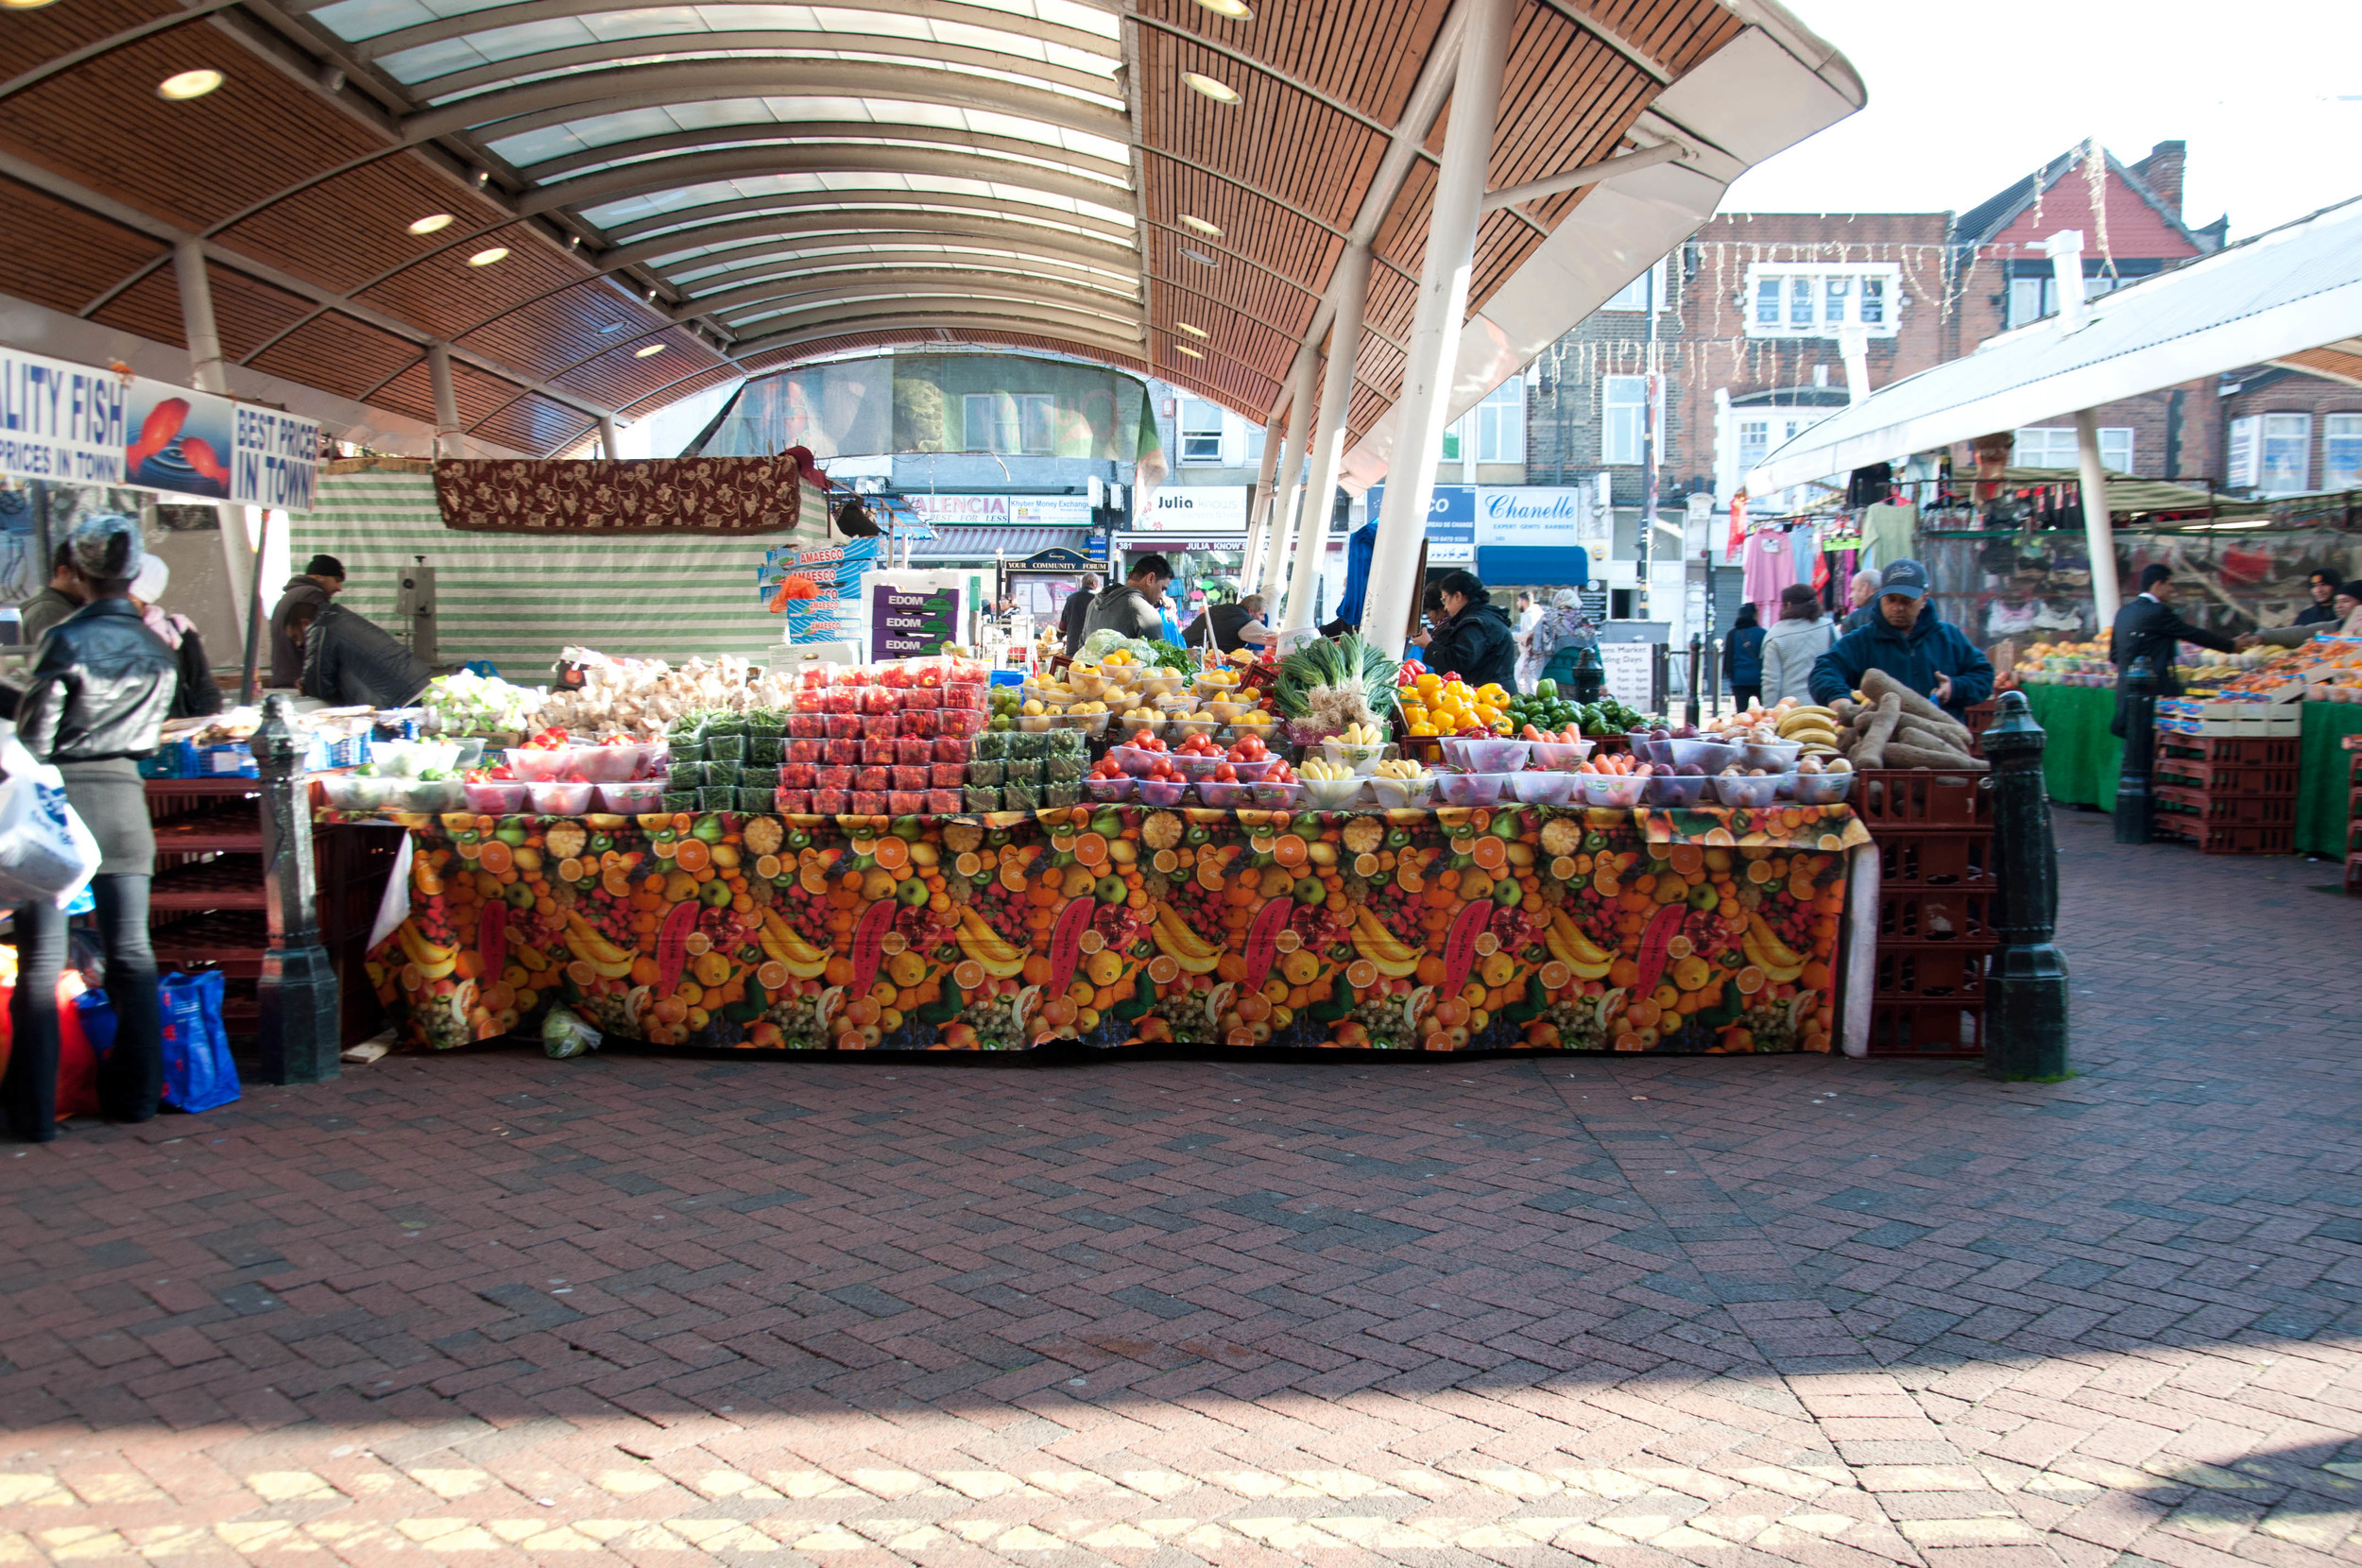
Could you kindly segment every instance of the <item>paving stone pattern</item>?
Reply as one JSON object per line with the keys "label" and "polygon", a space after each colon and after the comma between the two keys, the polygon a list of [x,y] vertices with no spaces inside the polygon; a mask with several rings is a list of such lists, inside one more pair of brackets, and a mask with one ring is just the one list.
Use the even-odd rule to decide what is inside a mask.
{"label": "paving stone pattern", "polygon": [[1126,1063],[1053,1071],[488,1053],[394,1060],[317,1089],[258,1091],[225,1112],[0,1150],[0,1560],[916,1563],[1809,1563],[1813,1568],[2315,1565],[2362,1560],[2362,1181],[2353,1055],[2362,1039],[2362,905],[2313,891],[2335,868],[2113,848],[2103,819],[2062,815],[2065,937],[2074,962],[2080,1077],[2056,1086],[1994,1086],[1967,1065],[1812,1058],[1283,1065]]}

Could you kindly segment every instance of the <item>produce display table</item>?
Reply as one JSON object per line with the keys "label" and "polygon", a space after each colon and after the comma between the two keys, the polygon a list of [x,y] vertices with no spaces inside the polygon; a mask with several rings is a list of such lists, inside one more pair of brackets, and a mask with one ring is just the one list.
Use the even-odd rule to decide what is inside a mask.
{"label": "produce display table", "polygon": [[2056,802],[2113,810],[2122,762],[2122,741],[2109,732],[2116,706],[2114,688],[2031,684],[2022,688],[2034,718],[2047,733],[2044,756],[2049,797]]}
{"label": "produce display table", "polygon": [[1851,853],[1870,840],[1849,807],[1617,810],[1512,806],[1492,809],[1299,813],[1100,806],[977,817],[778,817],[729,813],[569,817],[319,812],[322,821],[387,820],[410,829],[411,915],[371,956],[370,979],[415,1042],[442,1048],[505,1034],[561,1000],[607,1035],[673,1046],[768,1049],[1024,1050],[1068,1038],[1094,1047],[1710,1052],[1830,1050]]}
{"label": "produce display table", "polygon": [[2322,855],[2342,861],[2347,858],[2351,790],[2349,769],[2352,756],[2343,746],[2344,737],[2362,732],[2362,704],[2308,701],[2302,705],[2302,744],[2294,844],[2298,851]]}

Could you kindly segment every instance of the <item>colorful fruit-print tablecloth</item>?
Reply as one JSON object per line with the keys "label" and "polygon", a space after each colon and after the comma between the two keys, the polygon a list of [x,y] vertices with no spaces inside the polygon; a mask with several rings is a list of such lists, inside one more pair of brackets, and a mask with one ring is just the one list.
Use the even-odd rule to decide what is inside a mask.
{"label": "colorful fruit-print tablecloth", "polygon": [[1508,806],[1491,810],[1298,814],[1110,807],[980,818],[388,816],[412,830],[411,915],[370,957],[370,980],[417,1042],[444,1048],[529,1028],[541,1010],[560,1001],[609,1036],[671,1046],[765,1049],[1022,1050],[1071,1040],[1092,1047],[1715,1052],[1830,1050],[1848,851],[1870,841],[1847,807],[1665,812]]}

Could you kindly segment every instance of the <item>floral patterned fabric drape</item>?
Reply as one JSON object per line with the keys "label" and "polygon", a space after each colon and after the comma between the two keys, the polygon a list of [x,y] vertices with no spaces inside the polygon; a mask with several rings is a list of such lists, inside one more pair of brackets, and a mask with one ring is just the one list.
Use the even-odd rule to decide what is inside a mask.
{"label": "floral patterned fabric drape", "polygon": [[815,471],[802,469],[792,454],[774,458],[689,458],[623,461],[443,460],[435,465],[436,488],[444,524],[460,531],[580,535],[658,533],[731,536],[769,534],[793,530],[799,518],[802,482],[825,483]]}

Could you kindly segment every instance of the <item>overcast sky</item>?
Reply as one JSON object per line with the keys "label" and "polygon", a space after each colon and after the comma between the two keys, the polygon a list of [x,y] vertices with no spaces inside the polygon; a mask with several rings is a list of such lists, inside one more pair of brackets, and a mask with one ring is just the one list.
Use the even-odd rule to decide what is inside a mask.
{"label": "overcast sky", "polygon": [[1962,211],[2091,135],[2129,164],[2161,140],[2182,139],[2190,146],[2184,217],[2199,226],[2227,213],[2236,239],[2362,193],[2362,0],[2007,0],[1961,6],[1928,0],[1784,0],[1789,10],[1850,60],[1869,90],[1865,110],[1741,177],[1722,201],[1723,212]]}

